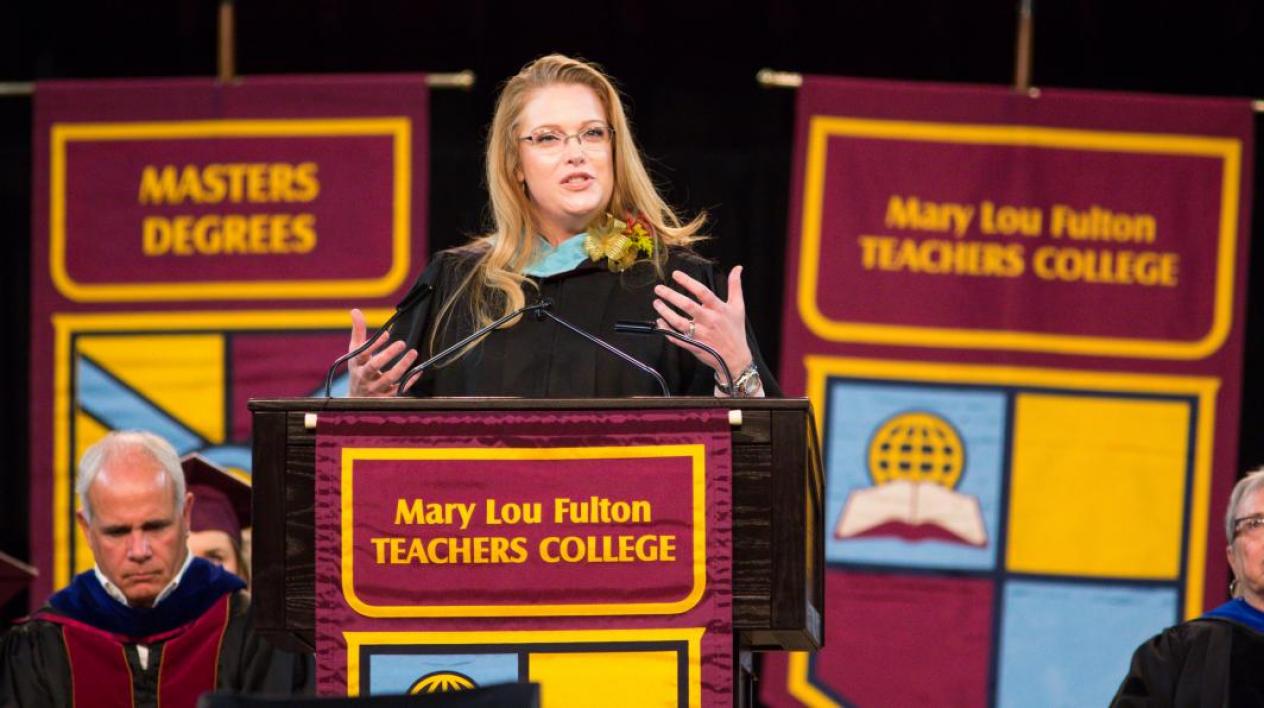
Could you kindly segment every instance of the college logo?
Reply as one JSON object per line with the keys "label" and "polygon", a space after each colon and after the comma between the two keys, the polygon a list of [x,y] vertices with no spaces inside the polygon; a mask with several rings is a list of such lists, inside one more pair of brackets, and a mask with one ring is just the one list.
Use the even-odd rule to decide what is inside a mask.
{"label": "college logo", "polygon": [[423,676],[413,683],[408,692],[411,695],[452,692],[478,688],[477,684],[469,677],[461,673],[453,671],[436,671]]}
{"label": "college logo", "polygon": [[[1206,547],[1190,518],[1194,490],[1206,490],[1212,456],[1198,438],[1198,424],[1219,390],[1216,380],[1100,377],[1018,369],[989,370],[991,381],[975,368],[887,363],[877,372],[854,359],[820,360],[814,400],[822,401],[827,527],[825,542],[828,646],[813,654],[788,659],[785,689],[806,705],[917,705],[930,694],[946,704],[1008,706],[1098,705],[1110,702],[1138,644],[1202,606],[1202,561],[1191,562],[1186,550]],[[954,383],[973,375],[974,384]],[[917,655],[912,665],[898,658]]]}
{"label": "college logo", "polygon": [[446,693],[511,683],[538,683],[551,705],[582,705],[609,704],[611,695],[625,704],[688,707],[701,704],[702,630],[693,627],[613,630],[567,629],[543,629],[482,632],[344,632],[348,660],[347,689],[362,696]]}
{"label": "college logo", "polygon": [[860,537],[894,537],[914,542],[930,539],[979,547],[986,547],[988,536],[977,497],[955,491],[964,471],[966,452],[962,437],[948,420],[931,412],[913,411],[894,415],[882,422],[870,439],[866,457],[869,476],[875,486],[853,490],[848,496],[834,532],[837,539]]}

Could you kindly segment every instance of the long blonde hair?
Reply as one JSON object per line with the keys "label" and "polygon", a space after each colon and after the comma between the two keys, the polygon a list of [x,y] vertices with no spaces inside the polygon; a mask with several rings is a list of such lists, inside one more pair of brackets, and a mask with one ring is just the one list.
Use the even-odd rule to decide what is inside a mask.
{"label": "long blonde hair", "polygon": [[529,282],[523,272],[537,257],[539,228],[533,217],[530,199],[518,176],[521,167],[517,122],[535,90],[558,84],[582,85],[591,89],[602,103],[613,131],[614,188],[607,211],[617,216],[633,214],[651,224],[655,239],[654,265],[661,276],[667,247],[686,247],[701,238],[698,234],[706,218],[703,213],[684,223],[657,191],[641,159],[619,95],[611,81],[595,64],[554,53],[531,62],[505,83],[498,98],[486,148],[486,177],[495,229],[475,239],[469,246],[481,255],[453,295],[441,306],[428,343],[433,352],[436,332],[465,292],[474,326],[483,326],[525,305],[524,283]]}

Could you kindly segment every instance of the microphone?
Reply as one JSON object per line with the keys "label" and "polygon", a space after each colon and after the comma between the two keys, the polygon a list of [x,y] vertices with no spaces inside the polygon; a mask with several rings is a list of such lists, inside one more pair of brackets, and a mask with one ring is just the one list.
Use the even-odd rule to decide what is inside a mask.
{"label": "microphone", "polygon": [[392,324],[399,318],[402,313],[417,303],[430,296],[433,292],[433,286],[427,279],[419,279],[404,297],[396,306],[396,311],[379,329],[360,346],[335,360],[328,370],[324,380],[324,386],[325,398],[330,398],[333,377],[338,367],[368,349],[383,333],[387,332]]}
{"label": "microphone", "polygon": [[727,390],[733,392],[733,377],[726,363],[716,350],[706,344],[672,329],[664,329],[657,327],[656,322],[644,321],[617,321],[614,326],[616,332],[636,334],[661,334],[687,343],[709,353],[717,362],[727,384]]}
{"label": "microphone", "polygon": [[525,306],[505,315],[486,325],[477,329],[472,333],[423,362],[414,366],[401,377],[397,385],[397,395],[402,396],[405,392],[405,384],[416,376],[469,343],[518,316],[528,312],[537,312],[552,306],[552,301],[546,299],[530,305]]}
{"label": "microphone", "polygon": [[[547,307],[536,311],[537,319],[549,318],[571,331],[651,376],[657,381],[665,397],[671,397],[666,381],[659,372],[652,367],[636,359],[629,354],[558,316],[553,313]],[[553,304],[550,300],[544,299],[541,303]]]}

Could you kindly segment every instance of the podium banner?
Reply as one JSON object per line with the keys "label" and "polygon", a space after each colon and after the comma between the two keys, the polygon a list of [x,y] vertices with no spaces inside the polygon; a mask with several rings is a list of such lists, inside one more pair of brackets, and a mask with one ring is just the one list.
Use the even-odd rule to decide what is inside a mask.
{"label": "podium banner", "polygon": [[808,395],[820,416],[826,474],[827,646],[818,653],[766,659],[762,697],[771,705],[1099,705],[1109,702],[1138,643],[1225,600],[1227,579],[1219,521],[1235,474],[1254,119],[1248,102],[1045,90],[1028,95],[1001,88],[904,84],[808,77],[799,94],[781,380],[788,393]]}
{"label": "podium banner", "polygon": [[406,415],[320,415],[316,434],[317,687],[321,694],[354,695],[425,693],[518,680],[541,683],[543,705],[729,705],[732,701],[733,640],[731,626],[731,458],[727,415],[723,411],[543,412]]}
{"label": "podium banner", "polygon": [[34,170],[31,393],[31,532],[33,561],[43,570],[30,596],[36,604],[76,573],[92,566],[91,554],[75,526],[74,467],[83,450],[111,429],[144,428],[166,437],[181,453],[198,452],[248,481],[250,469],[249,397],[316,395],[328,363],[346,350],[350,305],[365,308],[370,321],[381,322],[424,263],[428,89],[424,75],[381,77],[251,77],[229,85],[203,79],[40,82],[34,96]]}

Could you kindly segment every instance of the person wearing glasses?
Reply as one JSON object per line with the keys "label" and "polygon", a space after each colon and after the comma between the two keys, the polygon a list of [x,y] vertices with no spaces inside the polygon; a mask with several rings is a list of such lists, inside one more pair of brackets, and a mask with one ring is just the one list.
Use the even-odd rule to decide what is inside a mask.
{"label": "person wearing glasses", "polygon": [[1231,493],[1225,519],[1226,555],[1234,577],[1229,587],[1232,599],[1200,617],[1168,629],[1141,645],[1133,655],[1130,671],[1120,686],[1112,706],[1264,706],[1264,469],[1251,472],[1238,482]]}
{"label": "person wearing glasses", "polygon": [[[486,171],[494,228],[465,246],[438,253],[421,276],[416,298],[390,333],[349,362],[350,396],[394,396],[411,367],[524,306],[548,300],[550,312],[612,344],[660,373],[672,395],[780,396],[745,318],[740,265],[724,277],[690,247],[701,238],[702,216],[683,221],[658,193],[643,164],[618,92],[595,64],[553,54],[531,62],[504,85],[497,102],[487,144]],[[407,395],[436,396],[612,397],[662,394],[656,379],[541,315],[525,314],[460,347],[420,375],[408,376]],[[731,388],[715,358],[698,347],[661,335],[615,333],[618,321],[651,321],[713,348],[733,377]],[[366,327],[360,310],[352,310],[352,350],[366,341]]]}

